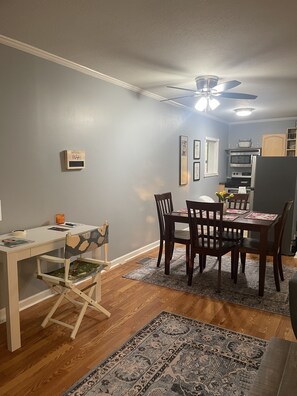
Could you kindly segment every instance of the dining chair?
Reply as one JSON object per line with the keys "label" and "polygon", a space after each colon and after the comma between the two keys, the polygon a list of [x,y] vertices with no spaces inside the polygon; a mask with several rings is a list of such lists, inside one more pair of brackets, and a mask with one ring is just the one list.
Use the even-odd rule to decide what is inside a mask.
{"label": "dining chair", "polygon": [[232,198],[229,198],[228,201],[228,207],[229,209],[233,209],[246,210],[247,208],[249,197],[249,193],[234,193]]}
{"label": "dining chair", "polygon": [[[232,198],[228,198],[227,205],[228,209],[241,210],[247,210],[247,208],[249,200],[249,193],[234,193]],[[243,236],[243,230],[236,229],[230,228],[225,228],[223,232],[223,237],[224,239],[234,241],[238,243],[242,240]]]}
{"label": "dining chair", "polygon": [[[156,203],[159,226],[160,238],[159,250],[157,262],[157,267],[161,266],[160,265],[163,249],[163,244],[165,240],[165,222],[164,215],[173,211],[173,203],[171,191],[166,193],[158,194],[154,195]],[[189,258],[190,234],[188,230],[180,230],[172,229],[172,235],[170,243],[171,245],[171,258],[174,250],[174,244],[177,243],[186,245],[186,262],[188,267]]]}
{"label": "dining chair", "polygon": [[[277,291],[280,291],[280,287],[279,276],[282,281],[284,280],[282,264],[282,260],[281,249],[284,230],[285,225],[288,215],[294,201],[289,201],[285,203],[281,216],[278,221],[274,227],[274,238],[272,241],[268,241],[266,253],[267,256],[273,256],[273,266],[275,283]],[[239,251],[241,259],[242,268],[242,272],[245,273],[246,253],[256,254],[260,254],[260,240],[255,238],[243,238],[239,246]]]}
{"label": "dining chair", "polygon": [[[42,280],[50,286],[53,291],[60,295],[42,323],[42,327],[46,327],[49,322],[55,323],[71,329],[71,339],[75,338],[85,313],[88,307],[93,308],[108,317],[111,315],[106,309],[99,304],[101,297],[101,271],[109,269],[110,264],[107,260],[108,248],[108,238],[109,226],[106,222],[102,227],[97,228],[87,233],[75,234],[68,233],[65,238],[64,257],[57,257],[48,255],[44,255],[37,257],[37,278]],[[72,325],[67,322],[53,318],[54,314],[64,299],[73,304],[80,307],[75,324]],[[84,253],[91,252],[98,248],[102,251],[102,259],[85,257]],[[78,288],[78,284],[88,278],[90,278],[90,282],[82,288]],[[70,293],[79,298],[73,298]]]}
{"label": "dining chair", "polygon": [[221,286],[221,260],[222,256],[231,251],[231,277],[236,284],[237,280],[238,252],[238,246],[236,242],[224,240],[222,236],[223,230],[223,203],[214,203],[191,201],[186,201],[188,212],[190,231],[191,246],[190,249],[190,258],[188,272],[188,285],[192,284],[193,271],[194,267],[194,260],[197,253],[199,256],[200,272],[203,272],[206,264],[206,256],[208,255],[217,257],[218,261],[218,276],[217,291],[220,292]]}

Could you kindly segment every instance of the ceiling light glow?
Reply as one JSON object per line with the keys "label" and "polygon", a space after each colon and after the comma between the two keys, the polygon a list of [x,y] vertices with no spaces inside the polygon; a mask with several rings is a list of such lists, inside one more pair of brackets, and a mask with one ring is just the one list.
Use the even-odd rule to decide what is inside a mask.
{"label": "ceiling light glow", "polygon": [[237,116],[242,117],[248,116],[251,115],[251,114],[254,109],[255,108],[239,108],[234,110],[237,115]]}

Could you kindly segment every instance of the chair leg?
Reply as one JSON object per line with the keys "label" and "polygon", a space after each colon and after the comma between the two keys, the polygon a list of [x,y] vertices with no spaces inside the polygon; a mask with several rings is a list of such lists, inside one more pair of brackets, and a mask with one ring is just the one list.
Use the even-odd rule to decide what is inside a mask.
{"label": "chair leg", "polygon": [[199,263],[200,273],[202,273],[206,266],[206,257],[208,256],[200,254],[199,255]]}
{"label": "chair leg", "polygon": [[190,252],[190,246],[188,243],[186,246],[186,273],[188,276],[189,268]]}
{"label": "chair leg", "polygon": [[278,257],[279,256],[275,255],[273,257],[273,264],[274,276],[276,288],[277,291],[280,291],[279,273],[278,262]]}
{"label": "chair leg", "polygon": [[[82,305],[82,307],[78,316],[72,332],[70,337],[74,340],[86,311],[90,303],[88,301],[84,301]],[[83,290],[85,290],[88,288],[90,289],[88,293],[85,295],[90,298],[95,297],[97,301],[98,294],[97,296],[97,290],[99,283],[101,280],[101,273],[98,273],[95,277],[93,283],[85,289],[82,290],[80,295],[83,295]],[[92,305],[89,306],[92,307]]]}
{"label": "chair leg", "polygon": [[61,293],[56,302],[51,309],[47,315],[44,319],[41,325],[44,329],[48,323],[57,309],[61,302],[65,296],[69,291],[70,290],[63,290],[65,291]]}
{"label": "chair leg", "polygon": [[101,299],[102,292],[101,285],[101,273],[100,271],[97,275],[97,279],[94,293],[95,299],[97,303],[100,303]]}
{"label": "chair leg", "polygon": [[203,255],[201,254],[199,254],[199,269],[200,273],[202,273],[204,268],[203,257]]}
{"label": "chair leg", "polygon": [[246,253],[242,252],[240,254],[242,269],[242,273],[246,272],[245,271],[246,255]]}
{"label": "chair leg", "polygon": [[174,250],[174,242],[171,242],[171,250],[170,261],[172,259]]}
{"label": "chair leg", "polygon": [[220,293],[221,289],[221,257],[222,256],[218,257],[218,277],[217,292]]}
{"label": "chair leg", "polygon": [[279,269],[280,278],[283,282],[284,280],[284,278],[282,264],[282,257],[280,253],[277,255],[278,271]]}
{"label": "chair leg", "polygon": [[109,311],[108,311],[103,307],[99,304],[92,298],[81,290],[76,287],[77,286],[72,286],[71,290],[76,294],[82,298],[99,311],[103,313],[105,316],[110,317],[111,315]]}
{"label": "chair leg", "polygon": [[238,263],[239,255],[238,246],[231,251],[231,279],[233,279],[235,284],[237,283],[238,267]]}
{"label": "chair leg", "polygon": [[159,251],[157,263],[157,267],[160,267],[160,265],[163,249],[163,239],[160,239]]}
{"label": "chair leg", "polygon": [[188,268],[188,286],[191,286],[192,284],[193,270],[194,262],[195,254],[194,256],[191,252]]}
{"label": "chair leg", "polygon": [[77,319],[76,323],[75,324],[72,332],[71,333],[70,337],[73,341],[75,338],[81,323],[84,315],[86,311],[88,306],[88,302],[84,302],[82,307]]}

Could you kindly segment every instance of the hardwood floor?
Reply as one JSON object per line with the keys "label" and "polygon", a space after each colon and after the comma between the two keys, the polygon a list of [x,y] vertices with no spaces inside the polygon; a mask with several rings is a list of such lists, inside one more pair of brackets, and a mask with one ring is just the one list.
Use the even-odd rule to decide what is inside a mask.
{"label": "hardwood floor", "polygon": [[[0,395],[5,396],[28,395],[59,396],[81,377],[119,347],[138,330],[162,311],[172,312],[267,340],[274,336],[293,341],[294,337],[289,317],[264,312],[202,297],[123,278],[122,276],[140,265],[135,260],[117,267],[103,274],[102,289],[102,305],[111,312],[111,316],[108,320],[102,315],[89,310],[83,321],[75,340],[69,338],[70,331],[64,327],[53,324],[44,329],[39,325],[52,303],[51,299],[42,302],[21,312],[22,348],[12,353],[6,349],[6,339],[5,324],[0,324]],[[67,318],[71,321],[72,308],[68,305],[61,307],[60,314],[63,319]],[[284,257],[284,264],[297,267],[297,260],[292,257]],[[158,256],[156,250],[149,254]]]}

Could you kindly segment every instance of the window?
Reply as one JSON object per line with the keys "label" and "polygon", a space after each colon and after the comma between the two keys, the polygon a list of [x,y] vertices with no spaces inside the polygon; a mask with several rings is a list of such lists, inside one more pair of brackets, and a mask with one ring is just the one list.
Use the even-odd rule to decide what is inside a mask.
{"label": "window", "polygon": [[218,166],[219,144],[219,139],[211,138],[206,138],[205,141],[205,177],[213,176],[218,175]]}

